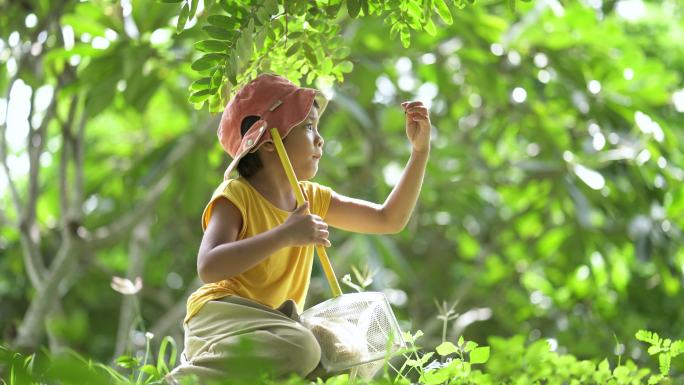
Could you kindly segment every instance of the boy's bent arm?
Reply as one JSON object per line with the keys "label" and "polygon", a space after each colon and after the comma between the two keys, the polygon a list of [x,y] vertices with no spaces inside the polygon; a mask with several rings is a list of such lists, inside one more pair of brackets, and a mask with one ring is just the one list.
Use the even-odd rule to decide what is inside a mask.
{"label": "boy's bent arm", "polygon": [[205,283],[220,281],[239,274],[247,270],[286,245],[285,240],[277,228],[240,241],[236,241],[242,222],[242,216],[239,210],[226,199],[218,199],[214,204],[211,217],[203,237],[198,254],[197,268],[200,279]]}
{"label": "boy's bent arm", "polygon": [[237,240],[242,222],[242,215],[236,207],[226,199],[218,199],[214,204],[211,217],[199,248],[197,267],[200,278],[204,283],[220,281],[237,275],[251,268],[277,251],[286,247],[303,246],[312,244],[330,247],[328,226],[319,216],[310,214],[308,203],[303,204],[290,214],[283,224],[264,232],[245,239]]}
{"label": "boy's bent arm", "polygon": [[413,151],[400,179],[382,205],[333,193],[331,201],[325,220],[331,226],[348,231],[373,234],[396,233],[402,230],[406,225],[415,206],[422,184],[429,155],[429,151]]}

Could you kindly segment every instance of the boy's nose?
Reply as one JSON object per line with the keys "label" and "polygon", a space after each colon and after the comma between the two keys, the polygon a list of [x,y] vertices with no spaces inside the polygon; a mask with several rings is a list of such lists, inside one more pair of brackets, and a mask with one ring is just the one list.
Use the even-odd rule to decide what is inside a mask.
{"label": "boy's nose", "polygon": [[315,145],[322,147],[324,143],[324,139],[323,138],[320,134],[316,134],[315,141]]}

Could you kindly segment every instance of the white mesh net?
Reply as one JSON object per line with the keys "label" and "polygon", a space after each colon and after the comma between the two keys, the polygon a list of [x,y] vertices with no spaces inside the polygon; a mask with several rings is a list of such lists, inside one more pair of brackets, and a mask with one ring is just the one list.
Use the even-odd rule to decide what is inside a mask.
{"label": "white mesh net", "polygon": [[301,314],[302,323],[311,330],[318,340],[322,351],[321,364],[329,371],[333,372],[358,367],[358,374],[363,378],[370,378],[382,367],[383,359],[400,348],[405,346],[397,321],[384,294],[379,292],[344,294],[312,307]]}

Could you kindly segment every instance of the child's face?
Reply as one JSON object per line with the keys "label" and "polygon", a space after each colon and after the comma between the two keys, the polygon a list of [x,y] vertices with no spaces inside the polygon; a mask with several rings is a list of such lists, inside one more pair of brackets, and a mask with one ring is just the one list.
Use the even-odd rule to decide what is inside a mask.
{"label": "child's face", "polygon": [[287,136],[284,141],[284,145],[292,164],[298,180],[308,180],[312,178],[316,175],[318,168],[318,163],[321,158],[324,140],[318,131],[318,110],[313,105],[307,117],[300,125],[294,127]]}

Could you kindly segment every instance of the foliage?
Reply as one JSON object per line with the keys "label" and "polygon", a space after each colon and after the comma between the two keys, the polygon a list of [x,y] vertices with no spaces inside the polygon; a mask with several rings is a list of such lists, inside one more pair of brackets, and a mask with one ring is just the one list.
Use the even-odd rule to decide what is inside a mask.
{"label": "foliage", "polygon": [[[435,385],[440,384],[460,385],[471,384],[491,385],[498,384],[577,384],[626,385],[640,384],[648,377],[648,384],[670,384],[667,372],[649,376],[650,369],[640,368],[631,360],[617,364],[612,370],[607,359],[597,363],[550,351],[546,341],[538,341],[528,346],[523,346],[524,336],[518,336],[508,339],[494,337],[489,339],[494,353],[490,356],[490,346],[479,346],[476,342],[464,340],[461,335],[456,344],[446,341],[437,346],[434,351],[426,352],[416,344],[422,335],[420,330],[415,333],[405,333],[404,338],[408,345],[406,350],[398,353],[406,358],[399,371],[386,362],[384,375],[367,383],[371,385],[400,384]],[[51,356],[47,353],[23,356],[0,346],[0,372],[9,373],[3,381],[6,385],[25,384],[90,384],[160,384],[175,358],[176,348],[171,342],[171,359],[166,361],[166,346],[163,342],[156,365],[146,364],[150,351],[146,352],[144,361],[126,356],[117,359],[117,364],[129,370],[129,376],[123,375],[110,367],[90,361],[73,352]],[[287,380],[272,380],[260,377],[252,383],[297,385],[311,382],[294,377]],[[318,384],[346,384],[349,380],[348,375],[344,374],[324,380],[318,379]],[[657,334],[641,330],[637,334],[637,338],[657,345],[658,339]],[[194,381],[183,379],[183,384],[192,385]],[[165,337],[164,342],[172,340]]]}
{"label": "foliage", "polygon": [[[222,85],[236,86],[264,68],[279,72],[305,85],[321,87],[333,100],[320,123],[326,150],[316,181],[349,196],[384,202],[408,156],[399,102],[418,98],[430,106],[435,139],[419,204],[407,229],[395,236],[369,236],[333,231],[331,257],[339,274],[359,275],[355,290],[385,290],[405,330],[423,330],[426,347],[464,339],[490,343],[490,360],[470,368],[493,378],[531,379],[552,371],[559,378],[647,377],[650,358],[630,336],[642,328],[683,339],[672,327],[684,321],[682,301],[684,200],[682,85],[684,62],[681,2],[674,1],[645,2],[637,17],[624,15],[624,2],[516,2],[514,11],[508,2],[411,1],[403,2],[348,1],[288,2],[288,16],[281,1],[270,13],[267,2],[187,2],[183,4],[30,0],[0,3],[0,166],[0,337],[3,345],[22,348],[22,360],[47,345],[52,353],[68,348],[102,363],[125,354],[143,358],[148,347],[156,352],[162,340],[149,340],[135,327],[138,302],[146,330],[181,341],[185,299],[198,285],[195,260],[200,238],[199,216],[211,192],[221,180],[227,161],[214,137],[218,119],[186,102],[189,89],[200,93],[192,101],[217,109]],[[669,373],[677,380],[684,365],[673,357],[678,349],[644,335],[665,365],[649,379]],[[108,287],[112,277],[143,278],[137,299],[122,297]],[[308,304],[328,298],[321,272],[316,265]],[[632,360],[613,366],[589,361],[614,350]],[[461,371],[469,357],[464,352],[445,357],[463,366],[444,370]],[[227,57],[239,60],[235,70],[215,64]],[[434,300],[441,304],[440,319],[432,317]],[[554,342],[555,352],[547,352],[542,336]],[[369,267],[354,273],[353,265]]]}
{"label": "foliage", "polygon": [[662,377],[667,377],[670,371],[671,365],[671,359],[684,352],[684,340],[677,340],[673,341],[669,338],[663,339],[659,337],[657,333],[644,330],[639,330],[636,334],[636,338],[641,341],[649,343],[651,345],[648,349],[649,355],[658,355],[660,374],[659,376],[654,376],[654,378],[658,379]]}

